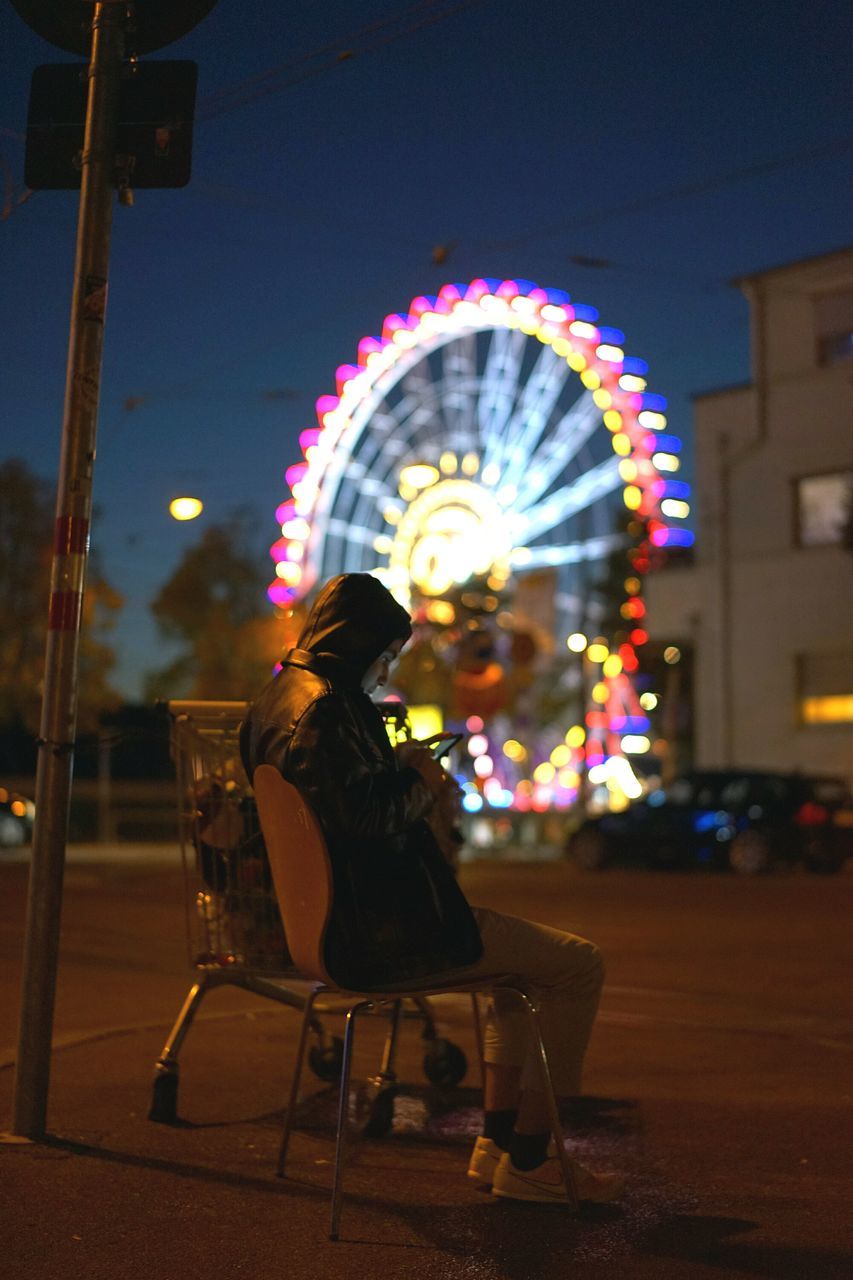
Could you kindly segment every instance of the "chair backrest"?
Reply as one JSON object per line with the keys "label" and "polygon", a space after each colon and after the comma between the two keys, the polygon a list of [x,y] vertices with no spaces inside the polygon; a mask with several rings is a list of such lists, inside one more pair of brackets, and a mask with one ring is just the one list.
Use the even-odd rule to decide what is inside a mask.
{"label": "chair backrest", "polygon": [[306,976],[332,984],[323,959],[323,943],[332,903],[332,873],[327,847],[316,817],[296,788],[284,779],[275,766],[264,764],[255,769],[252,781],[261,826],[289,951],[297,968]]}

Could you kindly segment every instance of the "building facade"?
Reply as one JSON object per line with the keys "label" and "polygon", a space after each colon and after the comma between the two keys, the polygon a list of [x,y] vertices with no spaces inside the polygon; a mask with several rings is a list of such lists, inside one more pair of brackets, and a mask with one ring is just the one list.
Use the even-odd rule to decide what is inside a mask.
{"label": "building facade", "polygon": [[749,300],[751,315],[751,383],[695,398],[696,489],[696,554],[692,567],[666,569],[651,576],[647,589],[651,638],[689,646],[695,663],[693,706],[695,763],[699,766],[751,766],[844,776],[853,783],[853,248],[780,267],[735,281]]}

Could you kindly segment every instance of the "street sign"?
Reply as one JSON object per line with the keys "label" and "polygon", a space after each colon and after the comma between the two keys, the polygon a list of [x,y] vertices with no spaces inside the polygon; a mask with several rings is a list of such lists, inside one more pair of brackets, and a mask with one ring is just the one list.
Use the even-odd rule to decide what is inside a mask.
{"label": "street sign", "polygon": [[[136,189],[183,187],[190,181],[193,121],[198,64],[185,60],[163,60],[143,63],[123,63],[119,87],[113,186]],[[32,75],[25,159],[25,182],[30,189],[79,189],[81,182],[81,160],[88,89],[87,64],[62,63],[37,66]]]}
{"label": "street sign", "polygon": [[[184,35],[199,23],[213,7],[217,0],[110,0],[128,11],[128,20],[124,23],[125,56],[134,56],[151,52],[170,44]],[[71,53],[88,56],[91,49],[94,0],[10,0],[22,19],[38,34],[54,45]]]}

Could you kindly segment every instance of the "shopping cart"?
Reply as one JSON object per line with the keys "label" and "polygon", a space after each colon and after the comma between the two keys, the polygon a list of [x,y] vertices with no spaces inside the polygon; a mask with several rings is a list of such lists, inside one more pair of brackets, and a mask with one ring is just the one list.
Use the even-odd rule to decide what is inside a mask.
{"label": "shopping cart", "polygon": [[[238,735],[248,704],[241,701],[170,701],[164,705],[171,719],[171,749],[177,777],[179,833],[183,867],[188,959],[195,978],[155,1065],[149,1119],[166,1124],[177,1121],[179,1081],[179,1053],[205,996],[215,988],[232,985],[302,1012],[307,988],[290,961],[250,784],[240,759]],[[427,1000],[401,1001],[390,1010],[389,1027],[379,1071],[370,1079],[365,1132],[377,1135],[391,1127],[396,1076],[393,1069],[400,1018],[413,1014],[423,1022],[424,1072],[431,1084],[450,1088],[463,1079],[468,1065],[459,1046],[439,1035]],[[315,1041],[309,1052],[309,1066],[320,1079],[331,1082],[340,1076],[343,1040],[326,1032],[320,1016],[310,1023]],[[383,707],[392,740],[408,733],[404,706],[389,702]],[[321,1015],[336,1012],[333,1003],[320,1008]]]}

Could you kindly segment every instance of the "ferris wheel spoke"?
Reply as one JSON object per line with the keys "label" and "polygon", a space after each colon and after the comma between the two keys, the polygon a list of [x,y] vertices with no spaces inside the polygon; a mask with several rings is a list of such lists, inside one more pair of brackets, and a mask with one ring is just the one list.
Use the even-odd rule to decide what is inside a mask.
{"label": "ferris wheel spoke", "polygon": [[478,403],[478,422],[484,468],[497,461],[496,456],[500,451],[506,428],[512,413],[523,363],[526,335],[518,330],[495,329],[491,332],[482,380],[483,387]]}
{"label": "ferris wheel spoke", "polygon": [[544,346],[524,386],[515,408],[506,425],[501,450],[493,457],[501,472],[500,485],[516,487],[548,425],[549,419],[572,373],[566,361],[557,357],[550,347]]}
{"label": "ferris wheel spoke", "polygon": [[586,561],[599,561],[625,545],[625,538],[618,533],[597,537],[593,537],[565,544],[555,544],[525,548],[523,556],[513,558],[513,566],[523,571],[546,567],[553,567],[577,564]]}
{"label": "ferris wheel spoke", "polygon": [[534,505],[548,490],[565,470],[601,422],[600,411],[595,404],[591,392],[585,391],[564,415],[545,439],[541,440],[536,450],[527,460],[514,504],[517,510],[524,512]]}
{"label": "ferris wheel spoke", "polygon": [[468,451],[476,422],[479,382],[477,376],[477,338],[475,333],[466,333],[437,351],[442,371],[441,383],[443,391],[439,401],[447,428],[446,441],[449,448],[457,453]]}
{"label": "ferris wheel spoke", "polygon": [[343,541],[347,541],[367,546],[372,546],[377,533],[368,527],[355,525],[348,521],[333,516],[329,521],[327,527],[328,534],[339,538]]}
{"label": "ferris wheel spoke", "polygon": [[539,503],[519,514],[516,530],[516,542],[521,541],[527,545],[546,532],[556,527],[567,519],[607,496],[622,484],[618,468],[620,459],[613,455],[589,470],[579,475],[569,484],[550,494]]}

